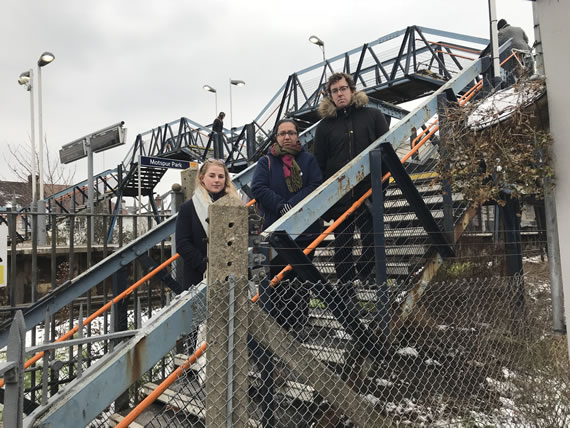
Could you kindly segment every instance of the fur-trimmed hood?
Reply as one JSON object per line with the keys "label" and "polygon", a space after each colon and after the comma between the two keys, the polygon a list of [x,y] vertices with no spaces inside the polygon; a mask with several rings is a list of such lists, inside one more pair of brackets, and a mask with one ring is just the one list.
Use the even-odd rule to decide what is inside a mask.
{"label": "fur-trimmed hood", "polygon": [[[320,102],[318,109],[319,115],[323,118],[332,117],[336,117],[337,111],[336,105],[335,105],[330,97],[326,97]],[[355,91],[352,96],[351,102],[350,106],[354,106],[355,108],[359,108],[363,107],[367,105],[369,100],[367,95],[362,91]]]}

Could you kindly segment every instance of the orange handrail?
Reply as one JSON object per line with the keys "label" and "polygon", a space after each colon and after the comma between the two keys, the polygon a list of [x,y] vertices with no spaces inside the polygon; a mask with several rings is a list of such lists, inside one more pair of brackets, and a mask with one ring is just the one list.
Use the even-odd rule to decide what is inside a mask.
{"label": "orange handrail", "polygon": [[[481,50],[476,50],[463,47],[457,46],[450,44],[439,42],[428,41],[428,43],[435,45],[444,47],[448,47],[452,49],[458,50],[475,54],[480,54]],[[422,41],[422,39],[415,39],[418,41]]]}
{"label": "orange handrail", "polygon": [[[172,256],[136,282],[120,294],[108,302],[84,320],[82,326],[85,327],[95,319],[106,311],[111,308],[112,305],[117,303],[132,293],[138,287],[153,277],[160,271],[170,264],[175,260],[181,256],[177,253]],[[72,337],[79,329],[79,324],[70,330],[65,334],[57,339],[54,343],[62,342]],[[44,356],[44,351],[41,351],[25,362],[24,368],[28,368]],[[0,379],[0,388],[4,386],[5,382],[4,379]]]}
{"label": "orange handrail", "polygon": [[518,61],[518,56],[516,52],[512,52],[507,58],[500,63],[500,66],[502,66],[509,60],[514,56]]}
{"label": "orange handrail", "polygon": [[462,59],[470,60],[472,61],[475,59],[470,57],[462,55],[449,52],[440,50],[436,50],[435,52],[451,56],[458,57]]}

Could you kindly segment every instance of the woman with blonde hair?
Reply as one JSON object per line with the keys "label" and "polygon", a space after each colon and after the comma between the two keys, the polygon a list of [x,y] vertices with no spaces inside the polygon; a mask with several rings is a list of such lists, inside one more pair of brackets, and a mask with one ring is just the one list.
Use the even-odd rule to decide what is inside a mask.
{"label": "woman with blonde hair", "polygon": [[207,159],[200,168],[197,176],[195,190],[192,198],[184,203],[181,207],[177,217],[175,234],[177,251],[182,257],[184,261],[184,282],[181,289],[186,290],[202,281],[207,265],[208,206],[225,195],[240,200],[236,189],[231,180],[228,170],[223,161],[215,159]]}

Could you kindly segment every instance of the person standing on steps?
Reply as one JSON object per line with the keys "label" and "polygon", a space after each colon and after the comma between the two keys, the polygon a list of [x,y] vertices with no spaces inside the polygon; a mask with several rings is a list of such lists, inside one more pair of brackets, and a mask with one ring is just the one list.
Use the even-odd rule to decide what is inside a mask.
{"label": "person standing on steps", "polygon": [[184,282],[182,288],[186,290],[202,281],[206,272],[207,262],[208,206],[217,200],[226,195],[241,201],[232,182],[227,168],[222,161],[215,159],[207,159],[199,169],[194,193],[191,199],[182,204],[177,217],[175,234],[177,251],[181,256],[184,262]]}
{"label": "person standing on steps", "polygon": [[[296,123],[290,119],[282,119],[277,123],[276,142],[272,145],[268,154],[259,160],[252,179],[252,193],[259,204],[264,221],[263,228],[267,228],[318,187],[322,182],[322,176],[317,162],[314,156],[303,149],[298,137],[298,129]],[[287,278],[289,280],[263,291],[269,293],[272,304],[272,314],[283,327],[290,331],[297,332],[303,328],[308,318],[309,300],[309,291],[303,286],[291,282],[296,276],[293,270]],[[320,233],[320,222],[312,224],[302,235],[294,238],[302,250],[311,243]],[[275,277],[288,264],[278,255],[270,262],[270,278]],[[312,259],[313,253],[308,256]]]}
{"label": "person standing on steps", "polygon": [[[319,114],[323,118],[317,127],[314,145],[314,153],[325,180],[329,178],[385,133],[389,128],[384,114],[377,109],[366,106],[368,98],[364,92],[356,90],[356,86],[352,76],[346,73],[334,73],[329,78],[326,85],[327,97],[319,104]],[[375,268],[372,214],[368,206],[364,204],[356,210],[352,217],[344,221],[335,231],[335,246],[333,258],[338,279],[342,284],[355,279],[368,280]],[[369,177],[362,181],[343,197],[322,217],[326,220],[334,220],[342,214],[371,187],[371,181]],[[362,253],[355,265],[353,257],[353,245],[355,228],[360,230],[360,237],[362,244]],[[355,292],[353,287],[344,287],[340,289],[354,298]]]}

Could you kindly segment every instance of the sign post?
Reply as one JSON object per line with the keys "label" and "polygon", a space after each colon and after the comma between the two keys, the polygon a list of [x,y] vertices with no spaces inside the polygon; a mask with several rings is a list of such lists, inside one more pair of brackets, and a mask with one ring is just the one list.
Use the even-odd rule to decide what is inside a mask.
{"label": "sign post", "polygon": [[7,261],[7,242],[8,228],[6,224],[0,224],[0,288],[6,287],[7,283],[8,266]]}

